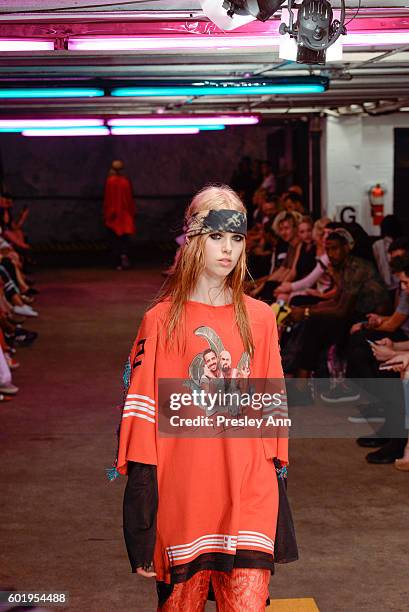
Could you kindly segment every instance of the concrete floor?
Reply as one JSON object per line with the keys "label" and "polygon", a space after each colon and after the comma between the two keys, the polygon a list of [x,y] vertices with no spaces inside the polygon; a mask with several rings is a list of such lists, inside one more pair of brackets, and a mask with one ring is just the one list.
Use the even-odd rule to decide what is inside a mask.
{"label": "concrete floor", "polygon": [[[17,353],[22,366],[15,374],[15,382],[22,390],[9,404],[1,404],[0,590],[13,587],[22,590],[66,591],[70,593],[70,610],[84,612],[153,611],[156,603],[154,584],[131,575],[122,537],[121,509],[124,478],[111,483],[105,479],[104,468],[111,465],[116,446],[115,431],[119,415],[117,406],[121,398],[121,370],[147,300],[163,282],[158,269],[143,269],[126,272],[78,269],[40,272],[37,277],[41,294],[37,302],[42,318],[26,324],[41,333],[35,346]],[[364,451],[351,440],[296,440],[291,443],[289,491],[295,517],[301,560],[287,566],[278,566],[269,589],[273,598],[313,597],[322,612],[388,611],[405,612],[409,611],[409,475],[397,472],[392,466],[369,466],[364,459]]]}

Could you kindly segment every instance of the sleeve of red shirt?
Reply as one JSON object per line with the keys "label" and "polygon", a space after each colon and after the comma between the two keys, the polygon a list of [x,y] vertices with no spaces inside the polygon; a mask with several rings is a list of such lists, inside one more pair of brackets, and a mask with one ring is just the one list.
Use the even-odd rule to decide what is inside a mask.
{"label": "sleeve of red shirt", "polygon": [[131,370],[130,382],[125,400],[120,427],[117,469],[121,474],[127,474],[127,462],[130,461],[153,465],[157,465],[157,446],[156,442],[157,430],[157,386],[155,372],[155,364],[157,345],[157,325],[155,313],[148,311],[144,317],[129,357],[129,363]]}

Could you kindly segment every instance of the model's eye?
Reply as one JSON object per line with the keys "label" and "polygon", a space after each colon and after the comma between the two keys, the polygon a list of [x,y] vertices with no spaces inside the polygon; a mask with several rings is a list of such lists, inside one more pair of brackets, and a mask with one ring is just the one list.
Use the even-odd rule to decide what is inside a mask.
{"label": "model's eye", "polygon": [[232,239],[238,242],[241,242],[244,238],[243,236],[239,234],[236,234],[232,236]]}
{"label": "model's eye", "polygon": [[210,238],[214,239],[212,240],[217,240],[221,239],[222,235],[221,234],[216,232],[217,233],[214,233],[210,234]]}

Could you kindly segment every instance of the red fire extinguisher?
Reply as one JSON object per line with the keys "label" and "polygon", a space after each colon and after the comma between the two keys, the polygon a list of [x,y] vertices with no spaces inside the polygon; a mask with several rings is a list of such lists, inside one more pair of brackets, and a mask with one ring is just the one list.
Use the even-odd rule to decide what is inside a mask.
{"label": "red fire extinguisher", "polygon": [[369,197],[371,209],[371,213],[372,221],[374,226],[379,226],[384,218],[384,198],[385,192],[381,185],[378,183],[369,190]]}

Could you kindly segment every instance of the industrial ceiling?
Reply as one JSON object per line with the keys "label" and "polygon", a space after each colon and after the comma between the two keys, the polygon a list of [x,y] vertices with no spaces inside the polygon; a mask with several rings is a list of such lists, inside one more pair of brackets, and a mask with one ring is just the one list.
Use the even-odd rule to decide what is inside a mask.
{"label": "industrial ceiling", "polygon": [[[57,86],[64,83],[114,85],[134,83],[138,80],[173,79],[227,80],[257,78],[295,77],[312,75],[329,77],[329,88],[325,93],[305,95],[290,95],[168,96],[115,98],[108,96],[86,99],[14,99],[0,100],[0,117],[25,116],[123,116],[133,114],[174,114],[228,112],[257,112],[265,119],[286,115],[297,117],[313,113],[348,114],[358,113],[377,114],[409,110],[409,0],[395,1],[347,1],[348,34],[342,38],[344,47],[342,59],[322,66],[307,66],[279,58],[278,42],[271,44],[269,38],[278,39],[281,10],[265,23],[255,21],[238,30],[223,33],[202,12],[199,2],[188,1],[120,2],[114,3],[102,0],[68,0],[64,2],[7,0],[0,7],[0,45],[2,40],[49,40],[55,48],[48,51],[7,51],[0,54],[0,88],[47,86]],[[73,50],[71,40],[92,40],[100,38],[135,38],[153,42],[137,50]],[[190,44],[157,49],[154,42],[162,37],[168,40],[218,39],[221,43],[215,47],[188,48]],[[243,36],[257,41],[254,45],[226,47],[222,41]],[[340,2],[330,2],[335,9]]]}

